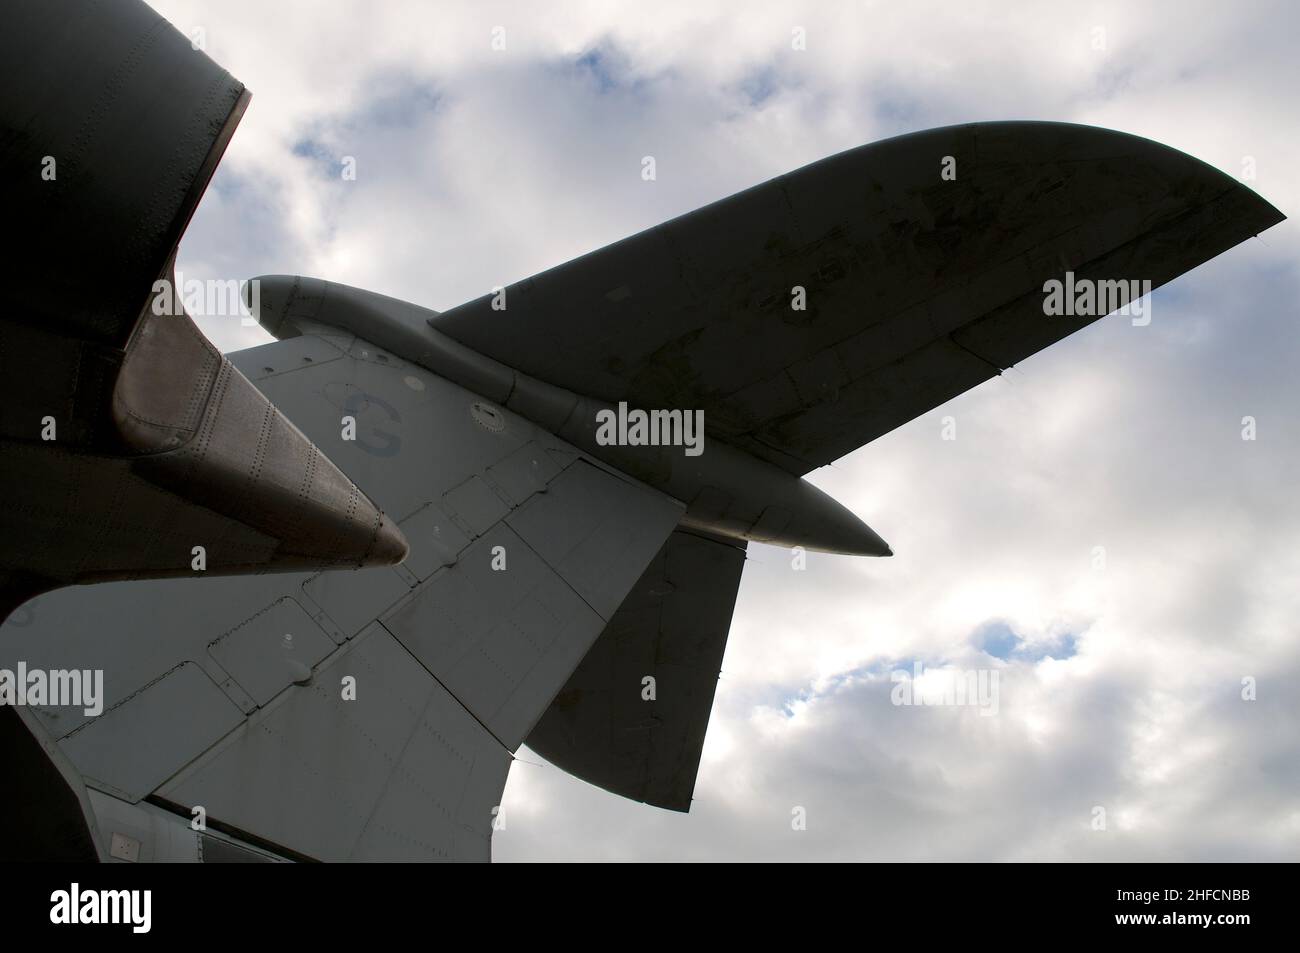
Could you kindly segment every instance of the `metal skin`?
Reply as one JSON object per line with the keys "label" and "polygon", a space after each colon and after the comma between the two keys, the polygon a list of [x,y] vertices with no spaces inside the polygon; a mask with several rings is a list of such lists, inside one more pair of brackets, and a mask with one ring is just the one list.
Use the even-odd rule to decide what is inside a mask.
{"label": "metal skin", "polygon": [[[978,123],[910,134],[834,155],[509,286],[503,310],[487,295],[442,313],[316,278],[260,278],[260,321],[279,341],[223,357],[184,314],[156,314],[154,281],[170,278],[176,245],[249,98],[246,90],[139,0],[77,5],[10,0],[0,41],[0,179],[9,184],[10,227],[26,240],[7,254],[0,349],[0,616],[42,591],[3,623],[0,667],[102,673],[102,712],[64,701],[0,708],[0,755],[6,774],[0,857],[144,860],[486,860],[512,755],[525,741],[564,770],[612,792],[670,810],[689,810],[748,542],[860,555],[892,554],[878,534],[802,476],[908,422],[1105,315],[1045,313],[1043,282],[1062,277],[1167,282],[1276,223],[1282,214],[1238,182],[1171,148],[1119,132],[1050,122]],[[597,439],[598,414],[617,407],[704,412],[704,453],[689,457],[680,446],[610,446]],[[194,544],[209,549],[206,571],[190,564]],[[209,831],[191,829],[193,806],[204,806]],[[653,699],[640,694],[644,675],[659,680]],[[43,417],[58,423],[57,440],[42,436]]]}
{"label": "metal skin", "polygon": [[[112,580],[256,573],[399,563],[408,553],[407,541],[380,509],[205,339],[186,313],[155,313],[155,281],[170,281],[177,244],[249,101],[248,90],[139,0],[69,5],[38,0],[10,0],[0,32],[0,170],[10,242],[0,270],[0,499],[0,619],[37,594],[64,586]],[[53,858],[96,857],[98,838],[75,772],[63,771],[36,718],[0,705],[0,739],[9,795],[42,808],[5,833],[6,851]]]}
{"label": "metal skin", "polygon": [[524,374],[596,399],[645,408],[699,408],[713,438],[798,476],[829,464],[1101,318],[1112,309],[1050,315],[1045,307],[1045,282],[1071,274],[1094,282],[1143,281],[1154,289],[1282,220],[1284,216],[1247,187],[1213,167],[1166,145],[1128,133],[1068,123],[1007,121],[974,123],[920,131],[853,148],[750,188],[439,314],[434,326],[449,337]]}
{"label": "metal skin", "polygon": [[162,306],[178,241],[250,99],[246,89],[146,5],[136,1],[76,5],[17,0],[5,5],[5,29],[0,35],[0,180],[5,181],[7,227],[22,239],[5,249],[0,351],[0,497],[0,615],[37,593],[63,585],[120,579],[265,572],[398,563],[409,548],[390,520],[207,341],[187,315]]}
{"label": "metal skin", "polygon": [[344,329],[512,410],[612,466],[689,505],[682,525],[731,539],[857,556],[891,556],[889,546],[851,511],[803,479],[722,442],[706,438],[703,454],[686,457],[681,447],[603,445],[596,439],[598,414],[612,405],[538,380],[465,347],[434,328],[438,313],[375,293],[314,278],[274,275],[255,278],[260,284],[259,322],[280,340],[300,335],[302,326],[323,325]]}

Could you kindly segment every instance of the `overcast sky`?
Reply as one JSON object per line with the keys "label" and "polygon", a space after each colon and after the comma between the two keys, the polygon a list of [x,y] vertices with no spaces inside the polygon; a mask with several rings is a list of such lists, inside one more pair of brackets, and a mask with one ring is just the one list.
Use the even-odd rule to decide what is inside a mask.
{"label": "overcast sky", "polygon": [[[1156,292],[1149,327],[1113,316],[810,477],[878,530],[898,555],[882,560],[811,555],[800,573],[782,549],[750,546],[691,814],[682,816],[627,801],[575,780],[523,748],[508,781],[495,859],[1293,859],[1300,855],[1300,545],[1296,227],[1290,220]],[[178,266],[188,279],[292,273],[325,277],[442,310],[821,157],[899,133],[979,119],[1049,119],[1104,125],[1168,143],[1239,177],[1253,161],[1253,188],[1291,217],[1300,198],[1298,19],[1294,4],[745,3],[445,3],[151,0],[184,33],[200,30],[208,53],[252,89],[253,101],[181,246]],[[892,706],[889,671],[917,660],[939,669],[997,669],[1001,694],[996,717],[969,708]],[[199,322],[225,351],[269,340],[228,317]],[[641,180],[643,155],[656,156],[658,180]],[[339,177],[341,157],[356,157],[356,181]],[[957,440],[941,440],[941,417],[956,418]],[[1242,417],[1257,418],[1257,440],[1242,440]],[[1257,700],[1242,700],[1244,677],[1256,679]],[[793,809],[805,809],[806,830],[792,830]],[[504,28],[505,50],[492,50],[494,27]]]}

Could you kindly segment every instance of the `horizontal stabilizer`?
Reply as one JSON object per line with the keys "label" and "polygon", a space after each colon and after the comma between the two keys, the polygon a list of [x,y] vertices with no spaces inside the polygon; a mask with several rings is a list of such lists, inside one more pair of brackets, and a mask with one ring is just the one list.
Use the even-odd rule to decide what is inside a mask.
{"label": "horizontal stabilizer", "polygon": [[1044,283],[1069,271],[1087,279],[1166,282],[1282,220],[1280,212],[1238,182],[1194,158],[1146,139],[1095,127],[1043,122],[995,122],[941,128],[874,143],[827,158],[507,287],[504,310],[488,295],[439,314],[432,326],[463,344],[549,383],[610,402],[703,409],[709,433],[799,475],[825,464],[926,412],[1096,319],[1044,314]]}

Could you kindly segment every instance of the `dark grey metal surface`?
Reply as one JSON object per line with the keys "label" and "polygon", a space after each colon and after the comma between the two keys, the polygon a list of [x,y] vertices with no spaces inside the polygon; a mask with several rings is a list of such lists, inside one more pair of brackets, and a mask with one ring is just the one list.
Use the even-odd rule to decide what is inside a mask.
{"label": "dark grey metal surface", "polygon": [[103,858],[99,833],[86,788],[78,771],[50,740],[41,728],[33,711],[6,705],[0,707],[0,750],[3,754],[4,777],[0,784],[0,805],[6,819],[0,839],[0,861],[40,859],[57,862],[93,862]]}
{"label": "dark grey metal surface", "polygon": [[[4,282],[6,320],[57,330],[70,338],[111,349],[123,347],[150,297],[151,282],[160,276],[247,101],[246,89],[148,6],[137,0],[67,4],[35,0],[6,0],[0,46],[0,175],[5,183],[7,226],[23,239],[6,247],[5,274],[22,280]],[[54,179],[42,177],[44,157],[54,160]]]}
{"label": "dark grey metal surface", "polygon": [[[1149,280],[1155,288],[1284,218],[1254,192],[1203,162],[1150,140],[1094,127],[1042,122],[994,122],[929,130],[859,147],[802,168],[507,287],[507,309],[493,311],[490,294],[442,313],[432,322],[436,330],[535,378],[605,401],[626,400],[637,406],[703,408],[710,433],[798,475],[817,468],[901,425],[1095,320],[1043,315],[1043,283],[1072,269],[1079,278]],[[939,174],[944,156],[956,158],[956,180],[944,181]],[[791,310],[791,289],[806,288],[807,311]]]}
{"label": "dark grey metal surface", "polygon": [[0,458],[0,615],[35,593],[67,583],[194,574],[195,546],[204,548],[203,573],[233,573],[393,563],[407,550],[398,529],[206,341],[186,314],[155,314],[155,280],[170,280],[173,251],[249,99],[246,89],[139,0],[69,5],[17,0],[5,6],[5,29],[0,35],[0,179],[5,182],[6,228],[23,239],[7,246],[2,262],[3,312],[0,319]]}
{"label": "dark grey metal surface", "polygon": [[[282,411],[405,529],[412,546],[407,564],[345,572],[114,582],[47,593],[0,630],[0,668],[22,658],[30,667],[103,669],[106,711],[96,719],[75,708],[39,708],[39,724],[98,795],[111,797],[112,817],[136,817],[148,801],[183,817],[199,805],[218,829],[292,857],[323,859],[485,860],[489,857],[491,826],[511,757],[682,516],[683,505],[593,461],[542,428],[366,341],[333,333],[305,335],[233,355]],[[198,855],[193,839],[148,812],[125,832],[149,856]],[[342,678],[356,678],[356,700],[342,698]],[[343,416],[357,420],[356,440],[343,438]]]}
{"label": "dark grey metal surface", "polygon": [[[526,740],[529,747],[570,773],[619,795],[672,810],[689,811],[744,561],[744,547],[677,530],[668,539]],[[644,697],[644,678],[654,677],[655,698]]]}

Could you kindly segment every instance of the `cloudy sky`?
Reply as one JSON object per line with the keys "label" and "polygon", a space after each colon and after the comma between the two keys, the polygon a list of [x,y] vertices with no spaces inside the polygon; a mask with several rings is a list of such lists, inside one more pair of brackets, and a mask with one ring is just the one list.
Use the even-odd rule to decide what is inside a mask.
{"label": "cloudy sky", "polygon": [[[493,839],[496,860],[571,859],[1293,859],[1300,855],[1300,461],[1297,230],[1290,220],[1156,292],[1150,327],[1110,318],[810,477],[880,531],[898,555],[887,561],[812,555],[801,573],[782,549],[750,547],[691,814],[679,815],[628,802],[573,779],[523,748],[505,791],[506,828]],[[1241,178],[1291,217],[1300,203],[1298,13],[1291,4],[784,3],[469,3],[153,0],[154,6],[254,91],[253,102],[182,244],[178,266],[188,279],[286,273],[322,276],[442,310],[826,155],[900,133],[979,119],[1051,119],[1118,128],[1172,145]],[[917,660],[936,670],[997,669],[1000,709],[892,706],[889,671]],[[234,319],[205,318],[204,331],[226,351],[268,340]],[[643,155],[656,156],[658,181],[641,180]],[[941,440],[941,417],[956,418],[957,440]],[[339,177],[341,157],[356,158],[356,181]],[[1257,418],[1257,440],[1242,440],[1242,417]],[[1257,700],[1242,700],[1245,677],[1256,679]],[[794,809],[804,808],[806,830],[791,829]]]}

